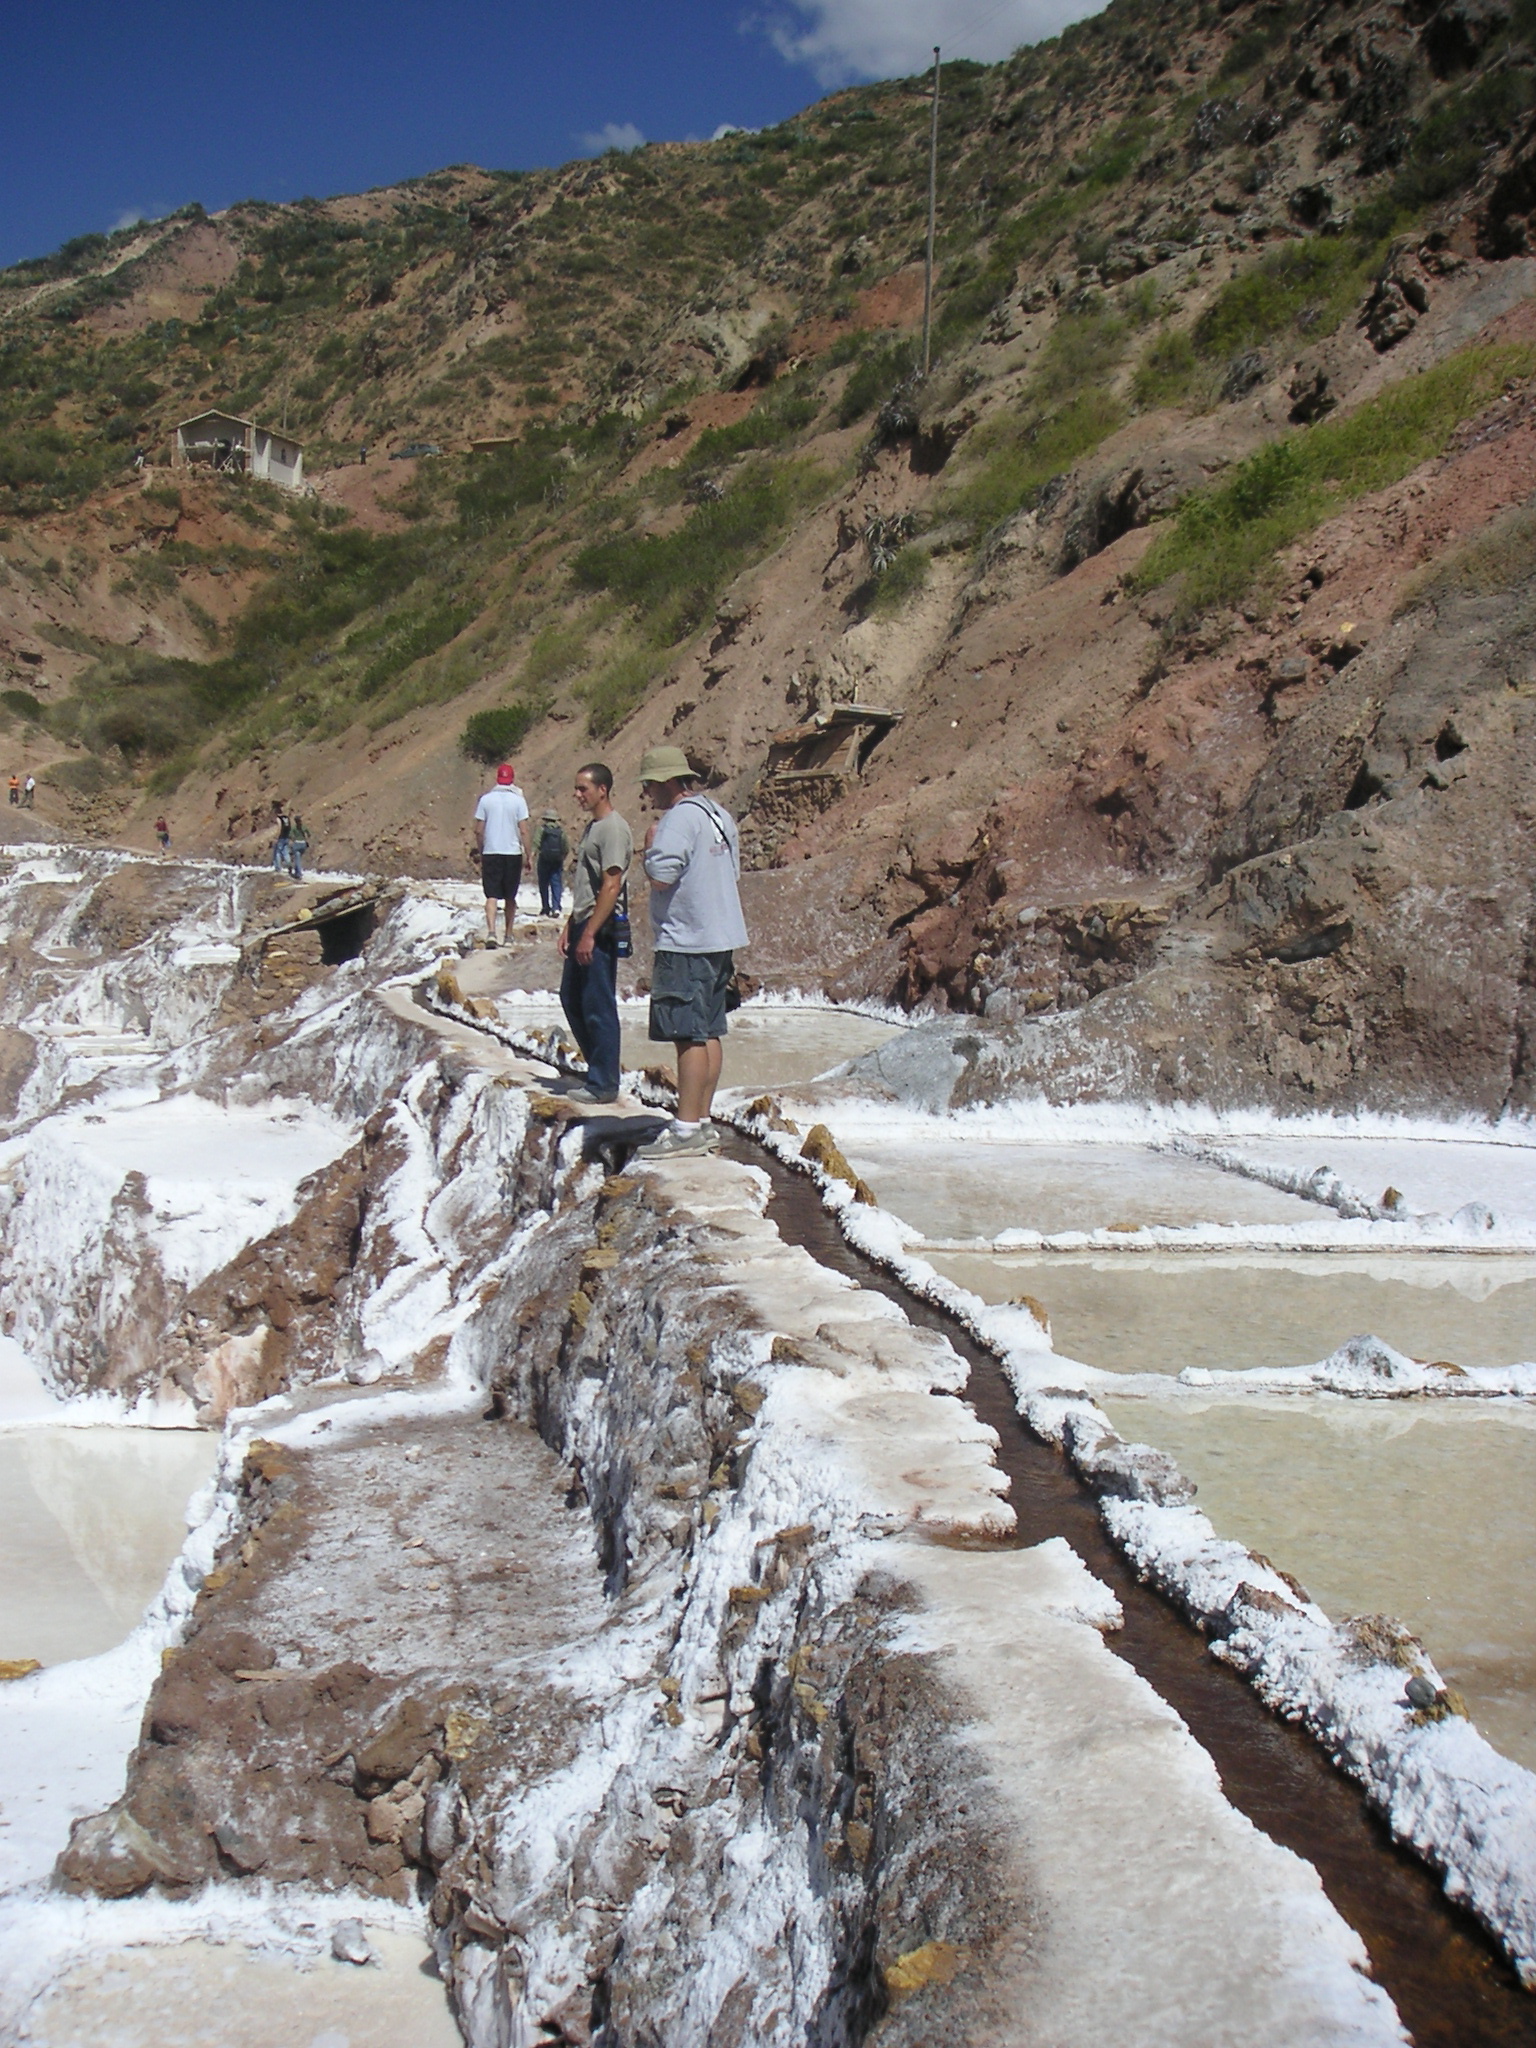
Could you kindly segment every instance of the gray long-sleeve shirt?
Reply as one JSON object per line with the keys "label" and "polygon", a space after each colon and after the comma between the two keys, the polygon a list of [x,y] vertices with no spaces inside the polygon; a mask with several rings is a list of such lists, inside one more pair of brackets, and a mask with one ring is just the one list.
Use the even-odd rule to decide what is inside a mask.
{"label": "gray long-sleeve shirt", "polygon": [[738,832],[731,815],[707,798],[693,794],[680,800],[660,817],[653,842],[643,856],[650,887],[650,913],[656,950],[692,954],[730,951],[749,942],[736,885],[740,867]]}

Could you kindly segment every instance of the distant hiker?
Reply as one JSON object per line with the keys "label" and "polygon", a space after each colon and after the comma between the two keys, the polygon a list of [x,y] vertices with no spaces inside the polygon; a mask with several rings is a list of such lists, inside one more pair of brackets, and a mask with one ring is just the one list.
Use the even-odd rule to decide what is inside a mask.
{"label": "distant hiker", "polygon": [[9,780],[9,801],[11,805],[18,806],[20,802],[20,777],[13,773]]}
{"label": "distant hiker", "polygon": [[525,798],[515,786],[515,769],[505,762],[496,769],[496,785],[481,797],[474,814],[475,850],[480,863],[484,897],[488,947],[496,947],[496,904],[502,903],[504,942],[510,943],[516,914],[516,898],[525,859],[530,853],[529,811]]}
{"label": "distant hiker", "polygon": [[650,1038],[674,1043],[677,1063],[678,1106],[670,1127],[640,1151],[640,1158],[657,1159],[713,1150],[718,1141],[709,1117],[719,1077],[736,948],[748,942],[738,891],[740,860],[737,826],[730,814],[696,789],[696,775],[680,747],[654,747],[641,758],[640,781],[651,806],[660,813],[647,834],[643,859],[650,886],[650,911],[655,949],[650,1006]]}
{"label": "distant hiker", "polygon": [[541,916],[558,917],[561,913],[563,893],[563,867],[569,851],[568,839],[558,812],[551,808],[544,812],[537,847],[537,875],[540,894]]}
{"label": "distant hiker", "polygon": [[171,840],[169,828],[166,820],[162,814],[155,822],[154,828],[161,851],[166,852],[170,851]]}
{"label": "distant hiker", "polygon": [[577,850],[569,919],[557,942],[565,962],[560,991],[562,1010],[588,1066],[585,1083],[569,1092],[566,1099],[587,1105],[615,1101],[620,1086],[620,1032],[617,1007],[618,909],[633,855],[633,840],[629,825],[611,804],[612,771],[599,761],[582,766],[575,777],[574,796],[588,820]]}
{"label": "distant hiker", "polygon": [[35,777],[29,773],[24,782],[22,797],[22,807],[29,808],[34,808],[34,803],[36,784]]}
{"label": "distant hiker", "polygon": [[272,868],[274,872],[286,871],[289,863],[290,821],[281,803],[273,805],[277,815],[277,835],[272,854]]}
{"label": "distant hiker", "polygon": [[302,881],[304,857],[309,848],[309,838],[301,817],[295,811],[289,827],[288,852],[289,873],[296,882]]}
{"label": "distant hiker", "polygon": [[361,444],[359,460],[361,466],[366,466],[368,459],[369,450],[367,444]]}

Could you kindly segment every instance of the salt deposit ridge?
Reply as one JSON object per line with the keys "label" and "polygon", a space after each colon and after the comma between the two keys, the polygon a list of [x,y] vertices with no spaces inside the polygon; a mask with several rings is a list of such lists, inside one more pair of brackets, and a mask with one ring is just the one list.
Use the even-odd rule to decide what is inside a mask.
{"label": "salt deposit ridge", "polygon": [[[357,2041],[567,2039],[1005,2041],[1025,2006],[1053,2042],[1401,2041],[1401,2021],[1313,1868],[1237,1813],[1183,1721],[1109,1647],[1120,1609],[1062,1540],[1018,1548],[993,1434],[963,1402],[967,1367],[947,1345],[782,1239],[755,1167],[722,1159],[627,1171],[551,1094],[554,1012],[517,988],[517,950],[434,973],[468,925],[463,890],[427,884],[377,903],[347,958],[322,934],[329,877],[297,897],[250,871],[14,849],[0,916],[16,968],[3,994],[0,1461],[60,1610],[0,1605],[0,1654],[47,1666],[0,1689],[0,2039],[63,2043],[112,2018],[152,2039],[157,2009],[215,2010],[226,1984],[263,1985],[239,2048],[338,2029]],[[818,1186],[857,1245],[952,1312],[1004,1361],[1022,1413],[1092,1480],[1112,1535],[1274,1705],[1312,1726],[1525,1970],[1536,1970],[1536,1793],[1527,1542],[1536,1378],[1500,1296],[1536,1287],[1536,1133],[1046,1108],[933,1120],[872,1098],[859,1061],[898,1026],[811,1007],[761,1006],[733,1039],[732,1115]],[[1136,1355],[1135,1288],[1179,1285],[1180,1260],[1256,1289],[1356,1271],[1403,1320],[1294,1354],[1197,1328],[1199,1362]],[[1289,1576],[1331,1506],[1322,1480],[1292,1518],[1254,1519],[1342,1415],[1392,1424],[1336,1481],[1356,1534],[1315,1603]],[[1407,1438],[1416,1500],[1442,1471],[1481,1496],[1474,1550],[1415,1606],[1399,1466]],[[1083,1310],[1081,1360],[1051,1346],[1052,1275],[1121,1287],[1116,1313]],[[139,1521],[113,1558],[101,1503],[124,1478]],[[333,1934],[356,1919],[375,1963],[332,1961]],[[316,929],[267,939],[302,903]],[[1321,1334],[1360,1297],[1313,1308]],[[1438,1341],[1412,1339],[1418,1297]],[[443,1992],[410,1963],[431,1948]]]}

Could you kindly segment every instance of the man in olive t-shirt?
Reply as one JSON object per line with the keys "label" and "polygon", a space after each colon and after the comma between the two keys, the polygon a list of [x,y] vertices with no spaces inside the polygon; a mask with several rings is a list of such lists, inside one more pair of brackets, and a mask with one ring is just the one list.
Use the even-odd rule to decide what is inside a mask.
{"label": "man in olive t-shirt", "polygon": [[608,1103],[617,1098],[620,1080],[620,1035],[616,992],[617,956],[614,916],[633,855],[632,832],[611,803],[612,771],[595,761],[578,770],[573,794],[589,820],[578,848],[570,917],[558,943],[565,962],[560,993],[563,1012],[588,1065],[585,1084],[571,1091],[566,1099],[583,1103]]}

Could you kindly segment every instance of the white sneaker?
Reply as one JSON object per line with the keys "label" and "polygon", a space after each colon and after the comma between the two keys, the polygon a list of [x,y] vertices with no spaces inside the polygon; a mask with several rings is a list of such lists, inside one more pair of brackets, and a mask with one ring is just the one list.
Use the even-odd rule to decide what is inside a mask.
{"label": "white sneaker", "polygon": [[642,1161],[658,1161],[677,1157],[712,1154],[718,1146],[718,1137],[707,1124],[701,1124],[691,1131],[684,1131],[674,1123],[648,1144],[640,1147],[635,1156]]}

